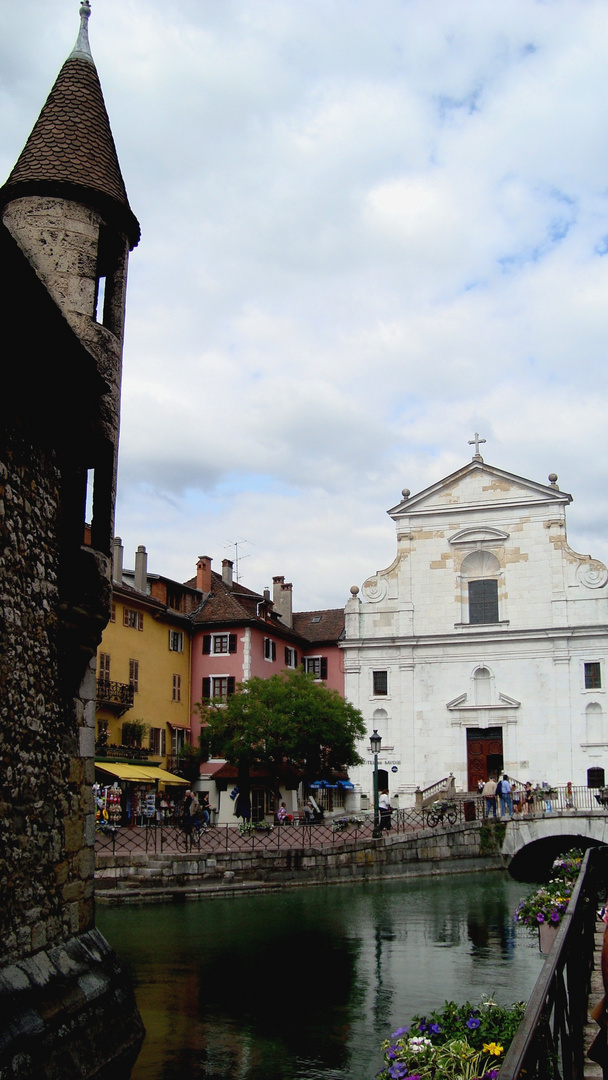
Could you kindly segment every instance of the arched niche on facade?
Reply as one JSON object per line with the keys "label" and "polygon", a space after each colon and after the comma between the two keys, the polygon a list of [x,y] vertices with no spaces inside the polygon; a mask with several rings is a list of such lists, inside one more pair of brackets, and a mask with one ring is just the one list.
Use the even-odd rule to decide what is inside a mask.
{"label": "arched niche on facade", "polygon": [[604,721],[602,708],[600,704],[596,702],[591,702],[586,705],[585,714],[586,742],[595,744],[604,742]]}

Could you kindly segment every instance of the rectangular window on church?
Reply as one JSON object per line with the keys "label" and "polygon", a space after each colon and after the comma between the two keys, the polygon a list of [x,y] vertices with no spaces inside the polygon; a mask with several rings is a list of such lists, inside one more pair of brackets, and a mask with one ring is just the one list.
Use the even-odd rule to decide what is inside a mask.
{"label": "rectangular window on church", "polygon": [[584,679],[585,689],[601,689],[601,666],[599,662],[586,662],[584,665]]}
{"label": "rectangular window on church", "polygon": [[487,624],[499,622],[498,605],[498,583],[496,579],[472,580],[468,584],[469,606],[469,624]]}
{"label": "rectangular window on church", "polygon": [[373,671],[373,696],[386,696],[388,693],[388,673],[385,671]]}

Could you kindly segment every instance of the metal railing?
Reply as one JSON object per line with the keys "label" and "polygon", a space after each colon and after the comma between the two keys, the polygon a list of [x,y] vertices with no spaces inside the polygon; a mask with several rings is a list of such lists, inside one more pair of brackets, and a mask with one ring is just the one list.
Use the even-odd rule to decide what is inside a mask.
{"label": "metal railing", "polygon": [[528,1003],[522,1022],[500,1068],[500,1080],[532,1080],[583,1080],[585,1068],[583,1038],[595,944],[595,924],[598,898],[605,893],[608,882],[608,847],[587,850],[578,880],[554,941]]}
{"label": "metal railing", "polygon": [[[186,852],[240,851],[251,849],[292,849],[317,848],[373,839],[373,813],[354,815],[340,815],[322,822],[262,823],[245,827],[239,823],[204,826],[194,825],[186,832],[180,819],[174,819],[158,822],[152,819],[144,825],[119,827],[103,826],[96,831],[96,852],[110,854]],[[475,799],[457,803],[449,802],[421,809],[413,808],[394,810],[391,816],[391,829],[381,833],[381,838],[392,835],[409,834],[424,828],[447,828],[456,827],[464,822],[483,818],[483,800]]]}
{"label": "metal railing", "polygon": [[121,708],[123,712],[132,707],[134,703],[134,689],[132,685],[105,679],[97,679],[96,690],[96,699],[98,705],[112,706]]}
{"label": "metal railing", "polygon": [[[187,833],[179,818],[158,822],[153,819],[134,826],[102,827],[96,831],[96,851],[114,854],[134,852],[224,851],[249,849],[316,848],[373,839],[373,812],[354,815],[337,815],[322,822],[260,823],[244,828],[237,822],[206,827],[195,826]],[[405,808],[392,811],[390,831],[382,831],[380,837],[408,834],[427,827],[448,830],[469,822],[486,820],[490,823],[504,819],[486,816],[485,798],[479,796],[438,801],[423,808]],[[585,812],[593,810],[605,816],[607,808],[596,800],[593,789],[575,788],[574,792],[578,810]],[[566,812],[565,788],[553,797],[553,811]],[[579,792],[588,794],[585,807],[580,805]],[[516,813],[515,820],[525,821],[528,815]],[[535,813],[540,813],[545,808],[538,806]]]}

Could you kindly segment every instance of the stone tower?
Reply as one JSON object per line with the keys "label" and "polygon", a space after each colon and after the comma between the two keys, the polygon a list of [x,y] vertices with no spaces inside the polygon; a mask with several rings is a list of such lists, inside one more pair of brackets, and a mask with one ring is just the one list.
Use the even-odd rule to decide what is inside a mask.
{"label": "stone tower", "polygon": [[[91,790],[94,772],[95,652],[110,613],[110,586],[127,260],[141,233],[128,202],[87,32],[90,4],[84,0],[78,42],[63,67],[18,160],[0,194],[0,306],[4,339],[2,353],[3,413],[0,448],[0,1076],[99,1077],[110,1045],[115,1077],[141,1040],[141,1021],[110,948],[93,926],[94,818]],[[91,529],[85,533],[87,484],[93,491]]]}

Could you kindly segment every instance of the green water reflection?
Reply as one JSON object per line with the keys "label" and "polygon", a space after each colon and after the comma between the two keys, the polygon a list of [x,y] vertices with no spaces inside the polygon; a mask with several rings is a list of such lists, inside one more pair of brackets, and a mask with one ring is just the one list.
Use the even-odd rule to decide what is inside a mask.
{"label": "green water reflection", "polygon": [[498,873],[402,882],[289,890],[277,894],[152,907],[98,908],[98,924],[132,974],[139,1006],[148,1034],[131,1080],[211,1080],[371,1080],[380,1067],[380,1041],[417,1011],[431,1010],[448,999],[477,1001],[486,993],[505,1003],[528,997],[542,962],[535,940],[514,926],[512,916],[523,886]]}

